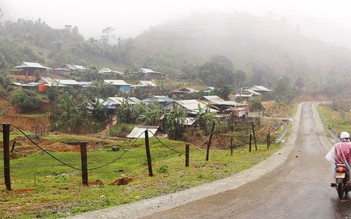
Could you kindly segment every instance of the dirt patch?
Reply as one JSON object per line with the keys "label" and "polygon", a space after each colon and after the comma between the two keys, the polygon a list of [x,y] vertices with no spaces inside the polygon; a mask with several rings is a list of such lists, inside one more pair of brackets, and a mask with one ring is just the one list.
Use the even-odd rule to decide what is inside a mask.
{"label": "dirt patch", "polygon": [[133,179],[129,178],[122,177],[124,178],[118,179],[112,183],[108,185],[117,185],[115,186],[120,185],[126,185],[133,181]]}
{"label": "dirt patch", "polygon": [[89,181],[88,184],[91,185],[100,185],[101,186],[105,184],[103,182],[99,180],[94,180],[96,181]]}
{"label": "dirt patch", "polygon": [[27,188],[23,188],[21,189],[13,189],[12,191],[16,193],[17,194],[29,193],[35,191],[32,189]]}

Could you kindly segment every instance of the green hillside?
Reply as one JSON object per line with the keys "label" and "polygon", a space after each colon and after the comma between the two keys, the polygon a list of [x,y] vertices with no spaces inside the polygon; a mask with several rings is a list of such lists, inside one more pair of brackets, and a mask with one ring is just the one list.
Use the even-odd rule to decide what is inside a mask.
{"label": "green hillside", "polygon": [[85,40],[76,27],[67,26],[63,29],[54,29],[50,27],[44,22],[40,20],[35,21],[20,19],[16,22],[5,22],[0,25],[0,69],[7,69],[19,64],[23,61],[36,62],[52,67],[59,67],[67,63],[79,63],[89,67],[95,66],[102,67],[112,67],[119,63],[119,51],[118,46],[111,46],[93,39]]}

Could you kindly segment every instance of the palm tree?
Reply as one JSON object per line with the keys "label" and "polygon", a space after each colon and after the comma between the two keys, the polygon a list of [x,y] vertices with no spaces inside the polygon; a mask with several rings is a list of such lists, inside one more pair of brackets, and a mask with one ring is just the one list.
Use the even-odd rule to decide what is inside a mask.
{"label": "palm tree", "polygon": [[[65,92],[59,99],[56,108],[55,112],[55,116],[57,116],[56,123],[58,129],[72,131],[76,132],[80,132],[87,127],[88,122],[91,116],[87,112],[87,101],[85,98],[79,99],[81,98],[76,98],[67,92]],[[83,129],[82,124],[86,124]]]}
{"label": "palm tree", "polygon": [[128,123],[132,123],[132,117],[133,107],[129,102],[127,98],[124,98],[121,105],[118,108],[117,113],[119,121]]}
{"label": "palm tree", "polygon": [[159,104],[152,104],[144,108],[144,112],[138,117],[138,120],[143,121],[146,125],[150,125],[153,126],[158,125],[158,124],[163,112],[162,111],[160,108]]}
{"label": "palm tree", "polygon": [[125,98],[124,98],[121,105],[119,106],[117,110],[117,114],[119,121],[127,123],[135,123],[139,116],[140,115],[144,113],[145,109],[144,105],[141,103],[135,104],[131,104],[127,97]]}
{"label": "palm tree", "polygon": [[198,112],[196,118],[198,122],[199,126],[200,129],[204,129],[205,130],[205,134],[208,134],[209,132],[208,128],[210,125],[208,124],[212,124],[215,120],[215,113],[210,112],[210,108],[214,108],[218,110],[220,110],[219,109],[210,103],[206,103],[208,104],[204,107],[202,108],[199,104],[198,107]]}
{"label": "palm tree", "polygon": [[181,111],[179,106],[175,106],[171,111],[165,114],[164,119],[164,128],[170,139],[174,140],[179,139],[182,137],[183,125],[185,121],[186,116],[185,112]]}

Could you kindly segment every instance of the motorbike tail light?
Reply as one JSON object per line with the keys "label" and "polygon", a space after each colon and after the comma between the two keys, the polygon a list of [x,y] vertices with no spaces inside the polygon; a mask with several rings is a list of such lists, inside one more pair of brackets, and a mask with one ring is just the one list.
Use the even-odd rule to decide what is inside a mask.
{"label": "motorbike tail light", "polygon": [[338,172],[344,172],[345,170],[346,169],[342,166],[339,166],[337,169]]}

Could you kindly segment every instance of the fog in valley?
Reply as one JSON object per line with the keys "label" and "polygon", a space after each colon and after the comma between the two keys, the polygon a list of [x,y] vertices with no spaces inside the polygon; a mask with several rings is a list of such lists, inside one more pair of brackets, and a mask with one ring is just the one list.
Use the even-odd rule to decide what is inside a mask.
{"label": "fog in valley", "polygon": [[[351,3],[346,0],[340,0],[336,1],[328,0],[319,1],[311,0],[306,1],[302,0],[289,0],[285,1],[273,0],[267,0],[263,1],[255,0],[241,0],[237,1],[223,0],[214,1],[208,0],[193,0],[165,1],[161,0],[145,1],[138,0],[124,1],[103,0],[99,1],[85,1],[79,0],[73,1],[65,0],[57,1],[35,0],[30,1],[22,0],[1,0],[0,4],[4,14],[4,19],[16,20],[17,18],[34,19],[40,19],[53,28],[62,28],[66,25],[78,26],[80,32],[87,38],[93,37],[97,38],[101,37],[103,28],[112,27],[114,31],[113,34],[118,38],[134,37],[152,26],[156,26],[172,20],[183,18],[197,12],[207,13],[212,12],[231,13],[235,12],[248,14],[258,16],[269,17],[270,22],[264,24],[272,27],[277,20],[286,19],[290,23],[300,29],[302,33],[309,37],[327,42],[333,45],[351,47],[351,18],[349,14],[351,7]],[[205,22],[198,25],[206,26]]]}
{"label": "fog in valley", "polygon": [[[331,1],[282,1],[274,0],[260,1],[256,0],[240,1],[219,0],[165,1],[159,0],[147,1],[114,1],[110,0],[92,1],[54,1],[36,0],[32,1],[18,0],[7,1],[1,0],[2,20],[3,25],[2,36],[2,68],[10,68],[25,60],[42,63],[52,67],[60,67],[64,63],[78,63],[89,68],[99,69],[107,67],[127,74],[141,68],[146,68],[165,73],[170,78],[194,79],[207,86],[223,86],[223,80],[236,87],[260,84],[275,88],[281,79],[291,87],[298,85],[295,89],[301,92],[327,92],[330,97],[339,93],[340,87],[347,93],[348,85],[344,79],[350,77],[351,59],[351,18],[348,13],[351,5],[347,0]],[[213,71],[207,67],[220,56],[229,63],[229,74]],[[237,75],[246,75],[239,82]]]}
{"label": "fog in valley", "polygon": [[[0,218],[260,218],[346,218],[351,215],[350,190],[346,165],[335,168],[344,179],[332,177],[329,164],[324,156],[344,130],[350,131],[351,111],[350,87],[351,69],[351,0],[110,0],[0,0],[0,119],[2,125],[4,169],[0,164],[0,186]],[[333,166],[337,161],[331,155],[330,159]]]}

